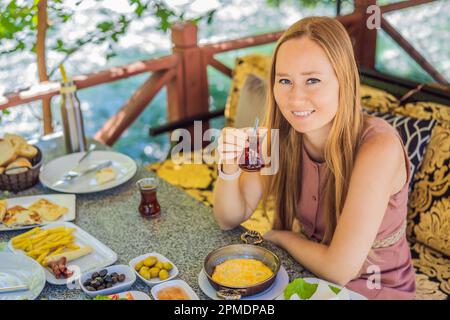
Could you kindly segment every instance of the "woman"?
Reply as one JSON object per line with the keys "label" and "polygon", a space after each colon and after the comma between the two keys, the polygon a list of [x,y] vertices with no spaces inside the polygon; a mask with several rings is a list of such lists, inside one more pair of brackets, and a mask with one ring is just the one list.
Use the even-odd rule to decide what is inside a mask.
{"label": "woman", "polygon": [[262,199],[265,204],[269,197],[273,198],[276,210],[273,228],[263,236],[289,252],[299,263],[319,277],[361,293],[370,299],[413,299],[415,292],[415,277],[405,233],[410,165],[401,140],[395,129],[383,120],[362,114],[359,97],[359,77],[350,39],[345,29],[337,20],[324,17],[308,17],[292,25],[279,39],[273,55],[268,92],[265,128],[279,130],[279,168],[276,174],[267,177],[257,173],[239,172],[238,161],[246,143],[246,129],[223,128],[219,141],[218,152],[221,159],[220,174],[214,190],[214,214],[221,229],[232,229],[248,219]]}

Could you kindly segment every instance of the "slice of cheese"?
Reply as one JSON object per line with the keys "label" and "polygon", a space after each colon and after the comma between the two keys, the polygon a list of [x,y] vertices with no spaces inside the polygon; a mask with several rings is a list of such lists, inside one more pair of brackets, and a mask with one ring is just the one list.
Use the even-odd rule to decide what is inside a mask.
{"label": "slice of cheese", "polygon": [[29,210],[36,212],[40,215],[43,220],[48,221],[54,221],[58,219],[64,214],[68,212],[68,208],[55,204],[50,201],[46,199],[40,199],[28,207]]}
{"label": "slice of cheese", "polygon": [[3,220],[3,222],[6,226],[11,227],[23,226],[25,225],[40,224],[42,221],[39,213],[32,211],[21,206],[15,206],[7,209],[6,214]]}
{"label": "slice of cheese", "polygon": [[106,168],[99,170],[96,174],[96,180],[98,184],[104,184],[113,180],[116,178],[117,174],[116,170],[114,168],[108,167],[110,168]]}

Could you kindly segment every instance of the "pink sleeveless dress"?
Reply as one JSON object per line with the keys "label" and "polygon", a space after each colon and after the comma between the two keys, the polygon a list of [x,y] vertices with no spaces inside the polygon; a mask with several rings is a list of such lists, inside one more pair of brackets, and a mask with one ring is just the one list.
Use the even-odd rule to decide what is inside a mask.
{"label": "pink sleeveless dress", "polygon": [[[347,288],[363,295],[369,299],[413,299],[415,295],[415,272],[411,262],[410,250],[404,231],[407,215],[408,188],[411,177],[409,161],[404,148],[407,170],[407,181],[399,192],[391,196],[376,238],[376,243],[389,238],[389,245],[373,248],[374,256],[368,259],[363,267],[359,278],[353,280],[347,284]],[[320,241],[324,238],[325,228],[323,206],[323,192],[329,171],[325,162],[319,163],[312,160],[303,147],[302,154],[302,185],[297,216],[304,234],[310,239],[316,241]],[[365,124],[359,145],[363,144],[365,140],[374,135],[384,132],[392,132],[401,139],[395,128],[382,119],[370,116],[366,116]],[[374,279],[374,267],[369,265],[379,266],[381,286],[369,285],[367,279]]]}

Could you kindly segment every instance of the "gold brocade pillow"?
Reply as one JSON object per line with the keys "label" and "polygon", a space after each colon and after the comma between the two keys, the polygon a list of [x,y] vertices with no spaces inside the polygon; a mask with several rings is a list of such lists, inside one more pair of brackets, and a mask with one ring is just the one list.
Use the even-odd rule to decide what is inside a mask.
{"label": "gold brocade pillow", "polygon": [[446,106],[433,103],[421,102],[408,104],[403,108],[397,110],[400,112],[423,118],[433,118],[437,120],[437,125],[434,127],[430,141],[427,147],[421,167],[415,178],[416,179],[414,188],[409,200],[408,229],[410,235],[420,242],[445,254],[450,257],[450,143],[450,106]]}
{"label": "gold brocade pillow", "polygon": [[383,97],[379,90],[362,85],[361,95],[363,106],[368,109],[376,111],[393,113],[419,119],[435,119],[436,122],[421,165],[414,177],[414,186],[409,198],[407,235],[411,238],[445,254],[450,257],[450,133],[450,106],[427,102],[417,102],[400,105],[394,97],[387,94]]}

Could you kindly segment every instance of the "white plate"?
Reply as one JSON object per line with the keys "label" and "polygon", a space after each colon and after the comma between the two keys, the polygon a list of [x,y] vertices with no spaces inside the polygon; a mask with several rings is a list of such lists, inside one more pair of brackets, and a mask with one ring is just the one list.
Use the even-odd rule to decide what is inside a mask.
{"label": "white plate", "polygon": [[[175,264],[167,258],[164,256],[156,252],[151,252],[153,253],[148,253],[137,257],[133,259],[129,262],[129,265],[134,271],[139,278],[149,286],[151,287],[155,285],[159,284],[163,282],[168,281],[174,278],[178,275],[179,271]],[[153,278],[149,280],[144,279],[139,273],[139,272],[135,270],[135,265],[139,262],[145,259],[150,256],[153,256],[157,258],[158,261],[165,262],[169,262],[171,263],[173,267],[169,272],[169,278],[165,280],[159,280],[159,278]]]}
{"label": "white plate", "polygon": [[[151,300],[149,296],[145,293],[138,291],[125,291],[127,292],[122,292],[117,294],[119,299],[126,298],[126,295],[129,293],[133,296],[134,300]],[[109,295],[107,296],[111,296],[113,295]]]}
{"label": "white plate", "polygon": [[[258,294],[241,298],[241,300],[273,300],[279,296],[284,292],[284,289],[289,282],[289,277],[285,268],[281,266],[274,282],[269,288],[262,292]],[[210,284],[203,268],[198,277],[198,282],[199,286],[204,293],[209,297],[214,300],[221,300],[216,294],[217,290]]]}
{"label": "white plate", "polygon": [[[368,299],[364,296],[358,293],[351,290],[347,289],[349,293],[350,299],[351,300],[366,300]],[[307,282],[313,284],[317,283],[322,280],[321,279],[309,277],[305,278],[302,278]],[[327,285],[329,285],[340,288],[341,287],[330,282],[323,280],[322,281]],[[284,295],[284,291],[282,294],[277,297],[277,300],[285,300]]]}
{"label": "white plate", "polygon": [[60,192],[81,194],[98,192],[110,189],[118,186],[130,180],[135,174],[137,170],[137,166],[134,160],[123,154],[110,151],[94,151],[82,162],[82,168],[86,168],[111,160],[112,166],[117,173],[116,178],[109,182],[99,185],[95,178],[95,172],[79,178],[69,184],[52,187],[54,183],[60,180],[64,173],[75,168],[79,160],[85,153],[75,153],[63,156],[52,161],[42,167],[39,177],[42,184],[49,188]]}
{"label": "white plate", "polygon": [[45,285],[45,275],[43,270],[37,262],[27,256],[12,254],[14,253],[0,253],[0,287],[3,287],[19,285],[29,285],[29,291],[21,291],[6,293],[0,293],[0,300],[22,300],[24,299],[33,300],[38,297]]}
{"label": "white plate", "polygon": [[[136,275],[130,267],[126,265],[113,265],[113,266],[102,268],[88,272],[82,275],[79,279],[79,284],[82,290],[89,296],[94,297],[98,295],[110,295],[116,293],[122,292],[129,289],[133,284],[136,280]],[[108,288],[101,290],[95,291],[91,291],[87,290],[83,284],[86,280],[90,279],[93,273],[101,271],[102,269],[106,269],[109,275],[115,272],[119,274],[124,274],[126,279],[122,282],[118,282],[111,287],[112,288]]]}
{"label": "white plate", "polygon": [[182,288],[189,297],[189,300],[199,300],[199,298],[195,292],[193,290],[185,281],[178,279],[174,280],[172,280],[164,282],[160,284],[156,285],[151,289],[151,293],[154,299],[154,300],[158,300],[157,295],[159,291],[168,287],[175,286]]}
{"label": "white plate", "polygon": [[[73,278],[80,274],[111,265],[117,260],[117,254],[97,239],[79,227],[72,223],[68,222],[56,222],[42,227],[43,230],[61,226],[68,228],[73,228],[77,229],[72,233],[75,237],[75,244],[81,246],[79,247],[88,245],[92,247],[93,251],[89,254],[68,263],[66,267],[79,272],[75,272]],[[68,284],[70,279],[57,279],[49,269],[44,268],[47,281],[52,284],[59,285],[63,285]],[[8,243],[8,248],[15,253],[26,255],[23,251],[18,249],[14,249],[12,245],[11,239]]]}
{"label": "white plate", "polygon": [[26,208],[35,202],[40,199],[45,199],[54,203],[60,206],[68,208],[68,212],[63,215],[58,219],[54,221],[45,221],[41,224],[37,225],[30,225],[10,228],[5,225],[0,223],[0,231],[20,230],[33,228],[33,227],[61,221],[73,221],[76,216],[76,195],[72,194],[48,194],[46,195],[41,195],[21,197],[6,199],[8,208],[13,206],[18,205],[22,206]]}

